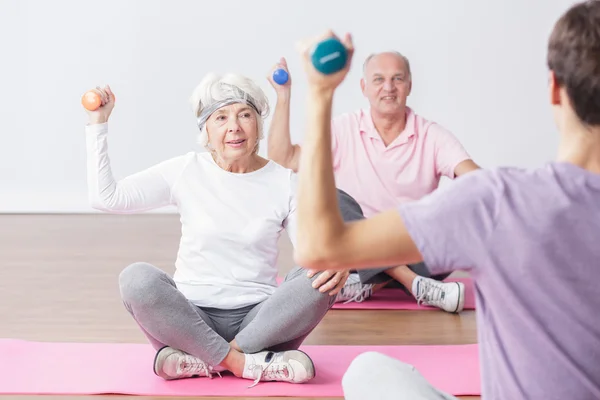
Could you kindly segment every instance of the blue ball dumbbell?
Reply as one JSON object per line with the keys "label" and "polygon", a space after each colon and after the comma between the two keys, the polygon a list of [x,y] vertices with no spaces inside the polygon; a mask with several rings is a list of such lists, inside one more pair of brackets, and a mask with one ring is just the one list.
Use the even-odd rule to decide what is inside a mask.
{"label": "blue ball dumbbell", "polygon": [[279,68],[280,69],[275,70],[273,74],[273,79],[277,84],[282,85],[288,82],[289,76],[287,72],[283,69]]}
{"label": "blue ball dumbbell", "polygon": [[337,39],[333,38],[329,38],[317,44],[313,50],[311,55],[311,59],[314,67],[320,72],[324,74],[332,74],[344,68],[347,61],[347,51],[343,44]]}

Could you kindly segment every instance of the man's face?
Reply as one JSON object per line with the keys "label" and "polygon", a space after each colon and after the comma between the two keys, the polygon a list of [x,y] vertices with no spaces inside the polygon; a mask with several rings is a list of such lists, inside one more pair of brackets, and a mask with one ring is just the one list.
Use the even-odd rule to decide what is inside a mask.
{"label": "man's face", "polygon": [[402,111],[406,105],[406,100],[411,90],[411,80],[406,63],[401,57],[393,53],[383,53],[374,57],[368,62],[363,80],[361,80],[361,86],[363,93],[368,99],[372,109],[381,114],[394,114]]}

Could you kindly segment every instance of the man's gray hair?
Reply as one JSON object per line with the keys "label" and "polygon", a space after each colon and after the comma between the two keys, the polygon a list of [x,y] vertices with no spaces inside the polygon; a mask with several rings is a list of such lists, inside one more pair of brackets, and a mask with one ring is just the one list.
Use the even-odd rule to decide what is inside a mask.
{"label": "man's gray hair", "polygon": [[406,66],[409,78],[410,80],[412,76],[411,72],[410,63],[407,57],[401,53],[397,51],[386,51],[377,53],[373,53],[368,56],[365,60],[363,64],[363,76],[367,77],[366,76],[366,72],[367,66],[371,59],[375,57],[376,56],[383,54],[393,54],[397,56],[404,61],[404,62]]}

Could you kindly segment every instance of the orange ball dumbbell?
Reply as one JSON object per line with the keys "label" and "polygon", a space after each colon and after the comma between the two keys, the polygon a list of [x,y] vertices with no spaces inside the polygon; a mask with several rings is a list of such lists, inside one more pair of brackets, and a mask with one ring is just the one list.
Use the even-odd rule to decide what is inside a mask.
{"label": "orange ball dumbbell", "polygon": [[102,102],[101,100],[101,96],[96,92],[92,90],[85,92],[82,97],[81,102],[84,107],[85,108],[90,111],[94,111],[98,109],[100,106]]}
{"label": "orange ball dumbbell", "polygon": [[102,99],[100,95],[94,90],[88,90],[82,97],[81,102],[84,107],[85,108],[90,111],[95,111],[100,107],[102,103]]}

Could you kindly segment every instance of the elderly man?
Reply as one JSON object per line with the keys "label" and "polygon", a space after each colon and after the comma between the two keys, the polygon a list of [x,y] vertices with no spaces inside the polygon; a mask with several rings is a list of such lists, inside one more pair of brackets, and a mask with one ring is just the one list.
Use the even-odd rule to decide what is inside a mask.
{"label": "elderly man", "polygon": [[[368,99],[370,107],[341,115],[333,119],[331,124],[334,171],[341,212],[345,221],[362,219],[395,207],[400,203],[418,200],[436,189],[442,176],[452,179],[479,168],[473,161],[453,134],[438,124],[419,116],[406,104],[412,88],[412,83],[409,59],[397,52],[384,52],[370,55],[365,61],[360,83],[363,95]],[[372,270],[363,270],[351,274],[344,288],[338,295],[337,301],[362,301],[380,288],[395,281],[408,290],[420,303],[438,307],[448,312],[461,312],[464,304],[464,286],[460,283],[445,283],[441,281],[448,275],[431,276],[427,267],[422,263],[412,265],[390,266]],[[277,102],[268,137],[268,157],[283,166],[298,172],[301,146],[291,143],[289,123],[290,115],[291,77],[285,85],[277,85],[269,73],[268,78],[277,93]],[[287,69],[287,62],[283,58],[273,67]],[[324,273],[319,280],[327,280]]]}

